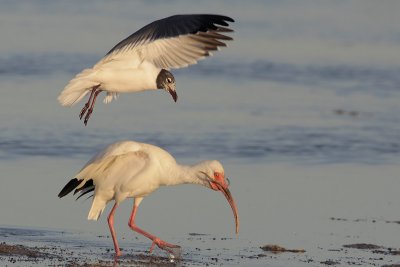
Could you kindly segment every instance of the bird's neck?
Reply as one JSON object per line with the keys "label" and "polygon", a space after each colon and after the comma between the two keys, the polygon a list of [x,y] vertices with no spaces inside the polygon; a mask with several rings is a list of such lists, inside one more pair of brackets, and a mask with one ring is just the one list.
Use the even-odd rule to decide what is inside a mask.
{"label": "bird's neck", "polygon": [[205,185],[205,181],[200,178],[201,172],[200,174],[201,168],[199,165],[187,166],[189,165],[176,165],[176,167],[171,170],[165,182],[165,185],[191,184],[193,184]]}

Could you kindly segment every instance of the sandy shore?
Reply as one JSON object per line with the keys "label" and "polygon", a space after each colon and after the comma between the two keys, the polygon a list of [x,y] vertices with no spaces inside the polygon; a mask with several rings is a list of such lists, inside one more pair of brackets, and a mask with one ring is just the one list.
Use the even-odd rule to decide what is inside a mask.
{"label": "sandy shore", "polygon": [[[218,195],[193,187],[180,187],[162,190],[144,203],[139,223],[169,242],[182,246],[182,260],[173,262],[164,251],[156,249],[151,256],[148,252],[152,242],[133,233],[126,224],[130,203],[121,206],[116,227],[123,254],[116,263],[120,266],[290,266],[296,267],[309,266],[395,266],[400,263],[400,224],[397,213],[399,204],[398,192],[398,165],[356,165],[352,164],[330,165],[295,164],[243,165],[235,164],[227,167],[235,176],[245,178],[248,173],[256,174],[248,184],[245,179],[237,179],[232,187],[238,202],[242,228],[238,236],[233,235],[232,213]],[[53,230],[11,225],[0,226],[0,266],[114,266],[112,241],[104,217],[97,223],[84,221],[86,208],[77,206],[76,202],[61,201],[56,205],[71,205],[54,209],[49,208],[39,211],[48,225],[61,225],[67,229],[63,211],[73,210],[84,214],[67,217],[77,221],[69,227],[81,230]],[[196,199],[187,204],[171,201],[171,196],[175,194],[181,199]],[[208,208],[199,200],[206,195],[214,206]],[[166,211],[170,212],[161,223],[157,218]],[[46,204],[50,197],[45,194]]]}
{"label": "sandy shore", "polygon": [[[234,239],[211,236],[206,234],[188,233],[185,243],[181,260],[172,259],[165,252],[158,250],[152,254],[147,253],[147,248],[149,244],[135,240],[122,242],[123,246],[123,255],[117,261],[113,257],[113,252],[110,237],[106,236],[91,236],[86,234],[70,232],[2,227],[0,231],[1,240],[0,247],[0,266],[7,266],[267,266],[378,266],[393,267],[400,266],[400,249],[382,246],[376,244],[360,243],[348,244],[344,239],[342,246],[334,247],[318,246],[317,253],[296,247],[284,247],[274,244],[257,245],[249,241],[247,248],[241,248],[236,251],[234,248],[227,249],[234,241]],[[365,223],[387,225],[400,224],[396,221],[371,221],[355,220],[351,221],[344,218],[330,218],[337,223],[347,223],[356,224]],[[206,246],[212,242],[213,247]]]}

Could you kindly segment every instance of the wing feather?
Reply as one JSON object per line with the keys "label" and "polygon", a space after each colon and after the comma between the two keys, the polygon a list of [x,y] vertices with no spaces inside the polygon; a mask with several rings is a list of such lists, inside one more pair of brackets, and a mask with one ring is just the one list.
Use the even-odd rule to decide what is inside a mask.
{"label": "wing feather", "polygon": [[219,27],[214,31],[217,32],[233,32],[233,30],[229,28],[223,27]]}
{"label": "wing feather", "polygon": [[217,40],[218,39],[211,38],[207,35],[202,35],[198,34],[196,35],[191,35],[190,37],[197,42],[204,45],[208,45],[216,47],[221,46],[226,46],[226,44]]}
{"label": "wing feather", "polygon": [[[95,188],[99,186],[102,191],[106,188],[113,188],[119,184],[123,184],[140,172],[146,167],[149,160],[148,154],[142,151],[136,151],[134,152],[129,152],[122,154],[109,156],[101,160],[96,161],[87,165],[77,176],[81,178],[85,181],[92,179]],[[84,188],[82,194],[88,193]],[[88,190],[92,191],[90,187]]]}
{"label": "wing feather", "polygon": [[233,40],[231,37],[221,33],[228,33],[234,31],[228,27],[228,22],[235,22],[232,18],[226,16],[202,14],[195,15],[177,15],[169,17],[150,23],[120,42],[112,48],[100,62],[96,66],[103,65],[116,60],[120,63],[123,61],[130,66],[138,66],[141,62],[146,61],[150,62],[160,68],[179,68],[194,64],[199,60],[212,55],[209,51],[214,51],[227,45],[223,42]]}

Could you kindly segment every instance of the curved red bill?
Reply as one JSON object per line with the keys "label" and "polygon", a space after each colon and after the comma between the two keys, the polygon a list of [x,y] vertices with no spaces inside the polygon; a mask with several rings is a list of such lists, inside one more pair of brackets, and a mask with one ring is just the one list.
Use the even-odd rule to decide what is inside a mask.
{"label": "curved red bill", "polygon": [[239,220],[237,207],[235,202],[228,188],[229,187],[225,187],[217,183],[216,184],[216,185],[218,188],[224,195],[228,201],[232,209],[234,215],[236,228],[236,234],[238,234],[239,230]]}

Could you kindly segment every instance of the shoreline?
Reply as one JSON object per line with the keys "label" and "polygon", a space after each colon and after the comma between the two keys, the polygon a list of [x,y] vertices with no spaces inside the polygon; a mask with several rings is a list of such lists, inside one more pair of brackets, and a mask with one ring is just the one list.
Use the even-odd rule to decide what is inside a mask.
{"label": "shoreline", "polygon": [[[266,264],[274,266],[376,266],[397,267],[400,261],[400,248],[386,247],[380,244],[364,243],[348,243],[344,239],[342,245],[333,247],[322,244],[313,249],[305,249],[301,247],[285,247],[275,244],[254,245],[250,240],[247,247],[242,247],[237,251],[233,248],[227,249],[227,244],[235,243],[234,239],[199,233],[188,233],[183,249],[182,260],[170,259],[167,254],[158,249],[152,254],[147,253],[150,243],[140,242],[136,239],[123,243],[122,251],[123,255],[115,262],[110,236],[87,236],[69,231],[52,231],[17,228],[0,227],[1,238],[0,247],[0,265],[15,266],[52,266],[56,265],[71,266],[94,266],[98,267],[113,266],[214,266],[218,265],[227,266],[265,266]],[[382,222],[369,222],[358,220],[350,220],[342,218],[331,218],[331,220],[340,223],[384,223]],[[203,245],[212,241],[218,248],[213,248]],[[399,222],[384,222],[388,225]]]}

